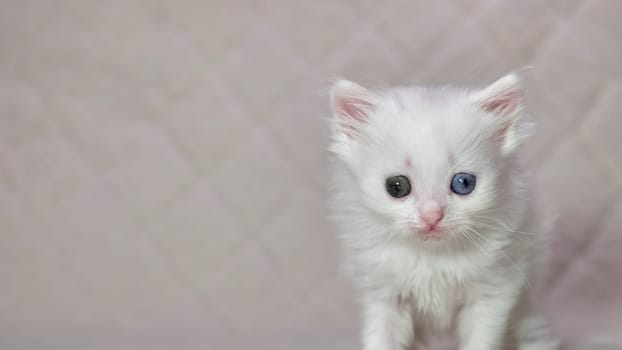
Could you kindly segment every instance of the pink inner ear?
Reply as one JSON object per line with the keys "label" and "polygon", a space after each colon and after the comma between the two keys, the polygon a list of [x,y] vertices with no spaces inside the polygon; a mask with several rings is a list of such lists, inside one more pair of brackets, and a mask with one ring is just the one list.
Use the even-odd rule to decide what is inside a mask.
{"label": "pink inner ear", "polygon": [[521,91],[510,90],[512,91],[507,91],[500,95],[494,96],[493,98],[483,101],[481,107],[486,111],[492,113],[506,113],[511,112],[519,106],[522,95]]}
{"label": "pink inner ear", "polygon": [[337,100],[336,106],[338,111],[341,116],[348,117],[360,122],[365,122],[367,118],[367,113],[374,105],[368,101],[359,98],[353,97],[342,97]]}

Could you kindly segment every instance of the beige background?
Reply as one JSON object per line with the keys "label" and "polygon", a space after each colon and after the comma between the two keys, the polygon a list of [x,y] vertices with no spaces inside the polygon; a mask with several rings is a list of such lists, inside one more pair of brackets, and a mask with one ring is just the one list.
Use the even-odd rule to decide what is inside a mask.
{"label": "beige background", "polygon": [[341,75],[369,85],[460,82],[485,83],[513,69],[533,64],[527,80],[528,100],[538,122],[538,133],[526,149],[543,190],[557,203],[561,219],[556,235],[554,272],[542,301],[560,333],[577,335],[595,330],[622,330],[622,257],[622,170],[620,154],[622,126],[622,3],[615,0],[546,1],[276,1],[162,1],[158,0],[58,1],[1,0],[0,17],[0,349],[240,349],[251,343],[254,349],[356,349],[357,315],[348,285],[337,272],[337,249],[333,228],[326,219],[326,90],[330,80]]}

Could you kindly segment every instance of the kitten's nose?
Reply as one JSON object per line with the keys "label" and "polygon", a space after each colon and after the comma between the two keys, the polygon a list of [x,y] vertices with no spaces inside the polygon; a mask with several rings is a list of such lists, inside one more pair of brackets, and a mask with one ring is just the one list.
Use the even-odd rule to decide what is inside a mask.
{"label": "kitten's nose", "polygon": [[436,201],[426,201],[421,208],[420,215],[421,220],[427,224],[432,230],[444,216],[444,211],[440,204]]}

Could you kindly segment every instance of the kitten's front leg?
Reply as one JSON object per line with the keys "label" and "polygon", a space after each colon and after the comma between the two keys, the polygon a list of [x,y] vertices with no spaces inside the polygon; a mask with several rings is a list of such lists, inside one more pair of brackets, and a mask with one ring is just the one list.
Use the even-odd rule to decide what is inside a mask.
{"label": "kitten's front leg", "polygon": [[413,340],[413,328],[411,310],[396,301],[381,300],[383,301],[369,301],[364,303],[364,312],[362,340],[363,350],[403,350],[409,347]]}
{"label": "kitten's front leg", "polygon": [[[460,342],[459,350],[498,350],[503,348],[509,322],[512,310],[517,301],[521,286],[511,283],[504,286],[492,286],[485,287],[490,290],[477,291],[468,296],[464,309],[460,313],[458,321],[458,327]],[[497,287],[497,291],[492,289]]]}

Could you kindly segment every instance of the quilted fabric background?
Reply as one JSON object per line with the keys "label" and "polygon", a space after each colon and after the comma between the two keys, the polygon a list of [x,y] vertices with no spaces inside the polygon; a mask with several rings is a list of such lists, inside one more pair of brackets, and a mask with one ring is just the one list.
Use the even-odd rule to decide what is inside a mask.
{"label": "quilted fabric background", "polygon": [[326,218],[327,85],[338,75],[371,85],[457,83],[487,83],[508,71],[530,65],[526,96],[538,123],[537,133],[525,149],[535,168],[539,188],[555,202],[560,218],[556,232],[555,257],[542,302],[560,334],[577,336],[595,331],[622,331],[622,170],[621,159],[622,136],[622,3],[614,0],[440,1],[389,0],[337,1],[217,0],[197,1],[129,0],[89,1],[0,0],[0,349],[357,349],[358,318],[350,288],[338,272],[338,250],[333,228]]}

